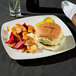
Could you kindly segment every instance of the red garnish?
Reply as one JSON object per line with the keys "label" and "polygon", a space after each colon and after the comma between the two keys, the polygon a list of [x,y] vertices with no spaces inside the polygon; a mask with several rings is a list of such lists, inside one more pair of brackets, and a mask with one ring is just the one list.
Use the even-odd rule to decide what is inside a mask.
{"label": "red garnish", "polygon": [[11,32],[10,36],[8,41],[4,42],[7,44],[13,44],[15,41],[14,34]]}
{"label": "red garnish", "polygon": [[14,36],[13,32],[11,32],[9,39]]}
{"label": "red garnish", "polygon": [[22,26],[24,26],[27,30],[28,28],[28,27],[25,22]]}
{"label": "red garnish", "polygon": [[25,42],[25,39],[24,41],[20,41],[12,48],[18,49],[22,49]]}

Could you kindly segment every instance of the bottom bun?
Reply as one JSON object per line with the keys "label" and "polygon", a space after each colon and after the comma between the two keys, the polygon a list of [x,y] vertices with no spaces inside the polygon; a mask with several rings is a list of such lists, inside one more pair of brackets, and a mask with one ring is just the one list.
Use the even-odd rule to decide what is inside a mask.
{"label": "bottom bun", "polygon": [[37,41],[36,42],[37,45],[39,49],[43,49],[52,50],[52,51],[57,49],[59,46],[60,45],[65,41],[65,37],[64,40],[63,38],[59,45],[49,46],[43,44]]}
{"label": "bottom bun", "polygon": [[45,49],[50,50],[54,50],[58,48],[58,45],[54,46],[47,46],[39,42],[36,42],[37,45],[39,49]]}

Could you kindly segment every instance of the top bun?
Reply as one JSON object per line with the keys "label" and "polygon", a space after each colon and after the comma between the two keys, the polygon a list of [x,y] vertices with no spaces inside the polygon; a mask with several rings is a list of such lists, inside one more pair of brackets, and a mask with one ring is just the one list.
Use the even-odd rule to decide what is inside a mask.
{"label": "top bun", "polygon": [[62,29],[61,28],[58,24],[49,22],[45,22],[43,23],[38,26],[37,27],[36,31],[37,37],[44,37],[50,39],[52,41],[56,40],[57,39],[61,36],[62,32]]}

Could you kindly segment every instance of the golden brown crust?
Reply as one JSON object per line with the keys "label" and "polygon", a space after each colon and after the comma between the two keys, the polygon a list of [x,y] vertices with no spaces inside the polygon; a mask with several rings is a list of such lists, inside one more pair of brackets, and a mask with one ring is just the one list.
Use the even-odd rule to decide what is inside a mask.
{"label": "golden brown crust", "polygon": [[76,27],[76,13],[72,18],[72,22]]}
{"label": "golden brown crust", "polygon": [[62,29],[61,28],[58,24],[49,22],[44,22],[46,23],[40,24],[37,28],[36,33],[38,37],[45,37],[51,40],[52,41],[58,39],[62,33]]}

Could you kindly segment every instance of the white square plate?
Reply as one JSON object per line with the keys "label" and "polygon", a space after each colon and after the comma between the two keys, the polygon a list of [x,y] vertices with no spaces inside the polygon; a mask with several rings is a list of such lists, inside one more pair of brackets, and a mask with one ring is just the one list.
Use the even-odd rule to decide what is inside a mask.
{"label": "white square plate", "polygon": [[[65,52],[69,50],[74,48],[75,46],[75,41],[71,32],[64,22],[57,17],[58,16],[50,15],[44,15],[40,16],[33,16],[24,18],[18,19],[4,23],[2,26],[1,33],[1,37],[3,45],[6,51],[11,58],[14,59],[18,60],[23,59],[31,59],[45,57],[55,55],[60,53]],[[41,51],[43,52],[29,53],[25,53],[27,52],[22,53],[15,49],[10,48],[7,44],[5,44],[6,39],[7,41],[8,35],[7,26],[15,26],[16,23],[20,23],[21,24],[26,23],[28,25],[29,24],[34,26],[35,28],[36,23],[37,23],[44,20],[46,17],[51,17],[55,22],[56,23],[61,26],[62,29],[65,36],[66,36],[66,40],[65,40],[64,44],[60,45],[60,47],[54,51],[57,51],[55,52],[50,51],[46,50]]]}

